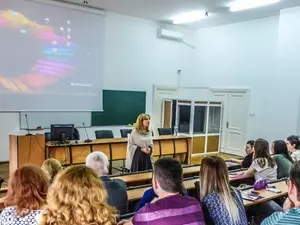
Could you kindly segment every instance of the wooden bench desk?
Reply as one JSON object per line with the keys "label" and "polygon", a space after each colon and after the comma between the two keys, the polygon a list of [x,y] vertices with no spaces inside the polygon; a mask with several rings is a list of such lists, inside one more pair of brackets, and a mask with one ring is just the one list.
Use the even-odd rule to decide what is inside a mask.
{"label": "wooden bench desk", "polygon": [[[128,185],[135,183],[146,182],[144,183],[149,183],[152,179],[152,172],[147,172],[145,173],[131,174],[111,177],[111,179],[120,179],[122,180]],[[185,176],[189,175],[196,174],[198,175],[200,170],[200,166],[198,165],[194,166],[186,167],[183,168],[183,175]]]}
{"label": "wooden bench desk", "polygon": [[[129,201],[135,201],[141,199],[145,191],[151,188],[152,187],[141,187],[143,188],[131,189],[127,190],[128,198]],[[195,182],[200,180],[198,179],[200,178],[196,178],[194,179],[185,180],[184,179],[183,184],[186,190],[191,190],[195,189]],[[230,179],[230,182],[234,182],[234,181],[247,179],[249,178],[233,178],[235,179]]]}
{"label": "wooden bench desk", "polygon": [[[285,196],[288,194],[288,188],[286,182],[287,181],[279,181],[281,182],[273,183],[270,185],[275,186],[276,189],[281,190],[281,193],[275,193],[268,191],[264,189],[265,190],[256,191],[260,193],[260,197],[261,195],[263,198],[256,201],[253,201],[243,200],[245,208],[246,207],[248,207],[261,203],[278,198]],[[252,189],[251,189],[249,190],[254,190]]]}
{"label": "wooden bench desk", "polygon": [[[152,177],[152,172],[143,172],[145,173],[131,174],[124,175],[118,176],[114,176],[110,178],[115,179],[120,179],[124,181],[127,185],[131,185],[139,183],[139,185],[148,183],[151,181]],[[187,177],[194,174],[197,176],[199,175],[200,169],[200,165],[194,165],[196,166],[191,166],[183,167],[183,176],[186,177]],[[238,164],[230,164],[229,166],[228,164],[228,169],[238,167]],[[239,180],[237,179],[231,178],[233,179],[231,180]]]}
{"label": "wooden bench desk", "polygon": [[[107,139],[96,139],[91,141],[93,142],[86,143],[83,141],[73,141],[69,144],[56,144],[52,142],[46,143],[45,154],[45,158],[54,158],[58,159],[61,163],[67,165],[74,164],[78,164],[85,163],[86,156],[90,153],[94,151],[100,151],[106,154],[110,161],[110,168],[112,168],[112,161],[117,160],[125,160],[126,158],[127,145],[128,139],[126,138],[109,138]],[[184,158],[183,162],[187,164],[191,161],[190,160],[191,136],[179,136],[167,135],[165,136],[161,136],[153,137],[154,148],[153,149],[153,156],[161,157],[162,156],[172,155],[173,157],[177,157]]]}

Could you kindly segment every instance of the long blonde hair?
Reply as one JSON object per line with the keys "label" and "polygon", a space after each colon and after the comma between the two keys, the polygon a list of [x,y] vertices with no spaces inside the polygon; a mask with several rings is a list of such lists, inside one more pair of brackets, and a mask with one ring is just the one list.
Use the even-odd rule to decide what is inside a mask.
{"label": "long blonde hair", "polygon": [[140,114],[137,118],[135,126],[135,129],[140,133],[148,133],[150,131],[148,126],[146,129],[143,124],[144,119],[145,120],[149,120],[151,119],[150,115],[146,114]]}
{"label": "long blonde hair", "polygon": [[232,221],[239,221],[240,219],[239,213],[236,200],[232,195],[230,186],[229,185],[229,179],[228,170],[225,161],[221,157],[217,156],[210,156],[203,159],[201,163],[200,174],[200,200],[202,200],[208,195],[214,192],[218,194],[221,200],[226,207],[228,212],[231,217]]}
{"label": "long blonde hair", "polygon": [[63,170],[63,168],[59,161],[53,158],[48,158],[50,159],[45,160],[40,168],[44,171],[50,182],[51,184],[57,174],[61,171]]}
{"label": "long blonde hair", "polygon": [[40,225],[112,225],[116,224],[116,216],[117,218],[116,210],[112,207],[108,205],[107,200],[108,196],[104,185],[95,172],[91,169],[82,165],[74,166],[69,167],[57,176],[49,190],[47,197],[47,206]]}

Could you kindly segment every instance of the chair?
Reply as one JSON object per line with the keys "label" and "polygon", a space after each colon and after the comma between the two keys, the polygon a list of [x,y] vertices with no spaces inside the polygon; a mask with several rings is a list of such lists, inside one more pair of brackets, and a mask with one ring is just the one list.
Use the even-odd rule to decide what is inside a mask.
{"label": "chair", "polygon": [[0,189],[5,181],[4,178],[0,177]]}
{"label": "chair", "polygon": [[45,141],[48,142],[52,140],[51,133],[52,132],[45,132]]}
{"label": "chair", "polygon": [[128,213],[128,196],[125,182],[124,181],[119,179],[114,179],[116,180],[104,180],[104,182],[108,195],[108,202],[111,206],[116,207],[119,212],[120,216],[121,215]]}
{"label": "chair", "polygon": [[80,136],[79,132],[77,128],[74,128],[73,133],[73,140],[80,140]]}
{"label": "chair", "polygon": [[160,136],[163,135],[172,135],[173,134],[172,129],[173,128],[158,128],[158,132]]}
{"label": "chair", "polygon": [[110,130],[99,130],[95,131],[96,140],[97,139],[101,139],[110,138],[114,138],[113,132]]}
{"label": "chair", "polygon": [[195,191],[196,195],[195,197],[199,202],[200,200],[200,183],[201,182],[197,181],[194,183],[195,187]]}
{"label": "chair", "polygon": [[128,136],[128,134],[131,134],[132,130],[133,129],[120,129],[121,137],[124,138]]}

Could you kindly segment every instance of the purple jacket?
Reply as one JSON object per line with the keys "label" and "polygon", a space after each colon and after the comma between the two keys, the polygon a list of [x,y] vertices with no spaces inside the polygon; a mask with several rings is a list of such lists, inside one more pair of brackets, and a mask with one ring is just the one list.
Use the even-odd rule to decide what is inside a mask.
{"label": "purple jacket", "polygon": [[132,223],[135,225],[172,225],[205,225],[205,222],[202,210],[200,204],[196,199],[186,196],[182,196],[178,194],[161,199],[153,203],[147,205],[139,210],[132,219]]}

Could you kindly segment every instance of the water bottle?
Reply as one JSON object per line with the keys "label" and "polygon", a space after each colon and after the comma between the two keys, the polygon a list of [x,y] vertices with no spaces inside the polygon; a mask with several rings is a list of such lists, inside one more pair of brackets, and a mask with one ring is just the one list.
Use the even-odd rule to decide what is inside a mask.
{"label": "water bottle", "polygon": [[178,127],[176,126],[174,126],[174,136],[178,136]]}

